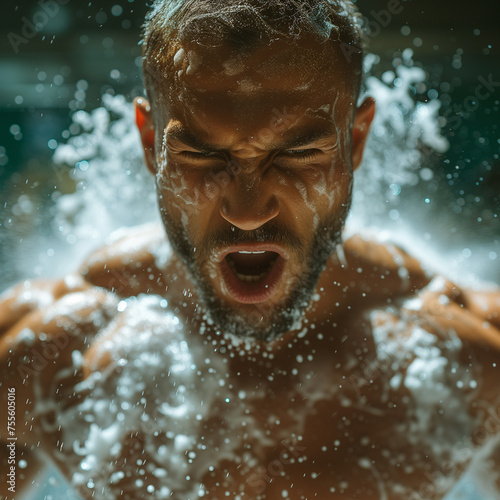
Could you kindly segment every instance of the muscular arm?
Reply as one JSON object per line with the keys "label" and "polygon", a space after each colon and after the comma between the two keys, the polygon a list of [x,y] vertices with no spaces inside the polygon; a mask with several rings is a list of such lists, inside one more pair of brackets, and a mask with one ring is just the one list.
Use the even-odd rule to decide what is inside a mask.
{"label": "muscular arm", "polygon": [[488,291],[464,291],[464,297],[465,303],[470,312],[480,319],[488,323],[499,330],[500,330],[500,290],[492,290]]}
{"label": "muscular arm", "polygon": [[498,495],[500,491],[500,477],[497,473],[500,469],[500,389],[498,383],[500,375],[500,290],[476,291],[461,288],[442,278],[435,278],[414,300],[407,303],[407,314],[415,319],[417,323],[425,329],[438,335],[451,331],[460,338],[462,344],[461,357],[463,365],[476,375],[477,388],[467,410],[475,419],[475,424],[472,430],[469,445],[471,449],[476,449],[471,471],[478,482]]}
{"label": "muscular arm", "polygon": [[[43,448],[42,436],[35,410],[41,396],[51,395],[55,399],[64,397],[56,378],[73,364],[73,351],[84,351],[97,331],[109,321],[110,314],[106,310],[110,301],[109,294],[92,287],[81,278],[75,276],[59,281],[26,282],[5,293],[0,302],[0,392],[3,410],[0,414],[0,438],[2,449],[2,470],[7,470],[9,456],[5,453],[6,447],[8,416],[7,410],[8,394],[15,394],[15,425],[9,427],[16,438],[16,463],[22,458],[28,463],[24,471],[16,465],[16,493],[38,469],[41,463],[37,457],[37,449]],[[73,377],[79,377],[81,373],[76,369],[72,372]]]}
{"label": "muscular arm", "polygon": [[[94,252],[81,267],[79,274],[69,276],[62,280],[48,280],[26,281],[0,295],[0,394],[2,408],[6,408],[9,387],[16,390],[16,425],[17,448],[16,459],[21,459],[21,453],[28,464],[25,470],[26,482],[39,468],[38,450],[46,448],[42,440],[50,441],[52,449],[59,439],[42,432],[37,408],[49,395],[56,404],[65,405],[72,404],[72,387],[88,374],[87,359],[92,359],[92,354],[88,350],[93,343],[95,335],[106,327],[116,313],[116,294],[124,297],[142,292],[165,291],[166,287],[155,264],[155,259],[146,249],[156,249],[163,240],[155,228],[147,228],[133,232],[129,237]],[[5,450],[6,438],[7,412],[3,410],[0,414],[0,446]],[[8,455],[1,454],[2,471],[6,469]],[[17,468],[18,488],[21,482],[21,470]],[[83,365],[78,368],[73,364],[80,357]],[[149,277],[153,271],[158,278],[151,282]],[[159,250],[158,260],[164,259],[164,252]],[[1,490],[0,494],[2,498],[8,493]]]}
{"label": "muscular arm", "polygon": [[60,281],[26,281],[8,290],[0,296],[0,338],[21,319],[34,310],[41,309],[53,303],[56,298],[55,293],[55,289],[59,287],[61,283]]}

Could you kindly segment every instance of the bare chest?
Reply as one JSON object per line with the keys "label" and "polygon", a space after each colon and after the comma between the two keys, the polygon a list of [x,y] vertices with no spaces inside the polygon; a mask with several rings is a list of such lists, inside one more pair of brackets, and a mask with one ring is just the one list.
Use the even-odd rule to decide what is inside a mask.
{"label": "bare chest", "polygon": [[[80,394],[79,403],[56,411],[51,430],[59,429],[53,455],[75,485],[86,496],[96,498],[112,497],[137,498],[138,492],[146,492],[154,498],[197,498],[202,493],[214,498],[268,498],[310,498],[313,492],[321,498],[404,498],[424,484],[437,463],[452,462],[455,477],[462,469],[457,445],[467,437],[472,425],[463,409],[467,405],[472,379],[467,379],[454,358],[454,343],[438,346],[432,336],[420,330],[399,339],[396,328],[411,328],[365,315],[363,320],[349,320],[332,328],[312,329],[275,349],[261,349],[192,334],[161,303],[162,301],[127,304],[120,322],[100,342],[113,361],[71,389]],[[366,335],[353,332],[361,328]]]}

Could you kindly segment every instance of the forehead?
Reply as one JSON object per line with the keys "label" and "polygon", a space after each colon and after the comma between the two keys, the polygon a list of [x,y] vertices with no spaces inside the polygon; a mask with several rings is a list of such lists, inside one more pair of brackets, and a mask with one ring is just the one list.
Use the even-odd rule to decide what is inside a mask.
{"label": "forehead", "polygon": [[352,90],[349,85],[345,63],[340,49],[331,43],[319,43],[310,39],[304,38],[293,43],[289,40],[276,40],[269,44],[246,51],[237,50],[229,46],[208,47],[195,44],[178,45],[171,53],[170,70],[168,95],[166,99],[169,117],[185,123],[209,121],[230,127],[250,125],[262,128],[274,116],[282,114],[293,116],[331,115],[334,109],[345,108],[346,113],[352,106]]}
{"label": "forehead", "polygon": [[277,39],[258,47],[243,51],[227,45],[209,47],[192,44],[180,45],[173,56],[174,77],[179,83],[208,91],[228,91],[285,90],[292,91],[310,88],[313,83],[322,84],[339,78],[343,65],[341,51],[332,43],[319,43],[308,37],[304,37],[299,40]]}

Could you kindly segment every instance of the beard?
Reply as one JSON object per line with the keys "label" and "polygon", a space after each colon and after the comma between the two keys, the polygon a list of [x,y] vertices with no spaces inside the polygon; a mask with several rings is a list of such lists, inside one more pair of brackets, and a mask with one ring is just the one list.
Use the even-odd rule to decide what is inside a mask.
{"label": "beard", "polygon": [[[296,234],[284,226],[271,220],[257,230],[245,231],[233,226],[226,226],[211,234],[202,242],[194,245],[183,226],[172,219],[161,206],[160,210],[168,238],[174,250],[184,264],[197,288],[197,293],[203,303],[203,310],[209,323],[214,323],[219,332],[241,338],[267,341],[271,341],[284,334],[300,327],[300,322],[310,302],[320,276],[325,269],[329,259],[342,239],[342,232],[351,202],[351,194],[349,191],[348,199],[336,213],[321,218],[309,244],[305,244]],[[216,270],[211,255],[219,249],[233,245],[251,242],[272,242],[281,244],[298,257],[296,262],[303,263],[302,270],[294,276],[290,283],[288,296],[280,302],[274,302],[272,298],[265,302],[257,304],[242,304],[239,309],[235,309],[217,295],[212,284],[211,270]]]}

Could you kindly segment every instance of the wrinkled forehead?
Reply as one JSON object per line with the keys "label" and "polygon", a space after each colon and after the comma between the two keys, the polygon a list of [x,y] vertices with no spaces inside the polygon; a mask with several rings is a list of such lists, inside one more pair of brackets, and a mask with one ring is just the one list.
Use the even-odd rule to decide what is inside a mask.
{"label": "wrinkled forehead", "polygon": [[171,60],[161,62],[165,67],[159,73],[164,75],[165,81],[159,85],[160,101],[151,105],[167,107],[164,111],[171,117],[178,118],[191,114],[217,116],[222,120],[250,119],[269,114],[274,109],[282,110],[286,108],[294,113],[331,110],[344,106],[346,114],[352,106],[353,90],[341,50],[332,43],[320,43],[304,38],[294,44],[289,40],[276,40],[266,45],[244,51],[228,46],[207,47],[192,43],[178,44],[170,53]]}
{"label": "wrinkled forehead", "polygon": [[332,43],[318,43],[305,37],[297,41],[278,39],[258,47],[243,51],[224,45],[216,47],[209,47],[192,44],[179,45],[173,57],[175,77],[190,85],[209,90],[254,90],[258,88],[265,90],[296,90],[309,87],[313,82],[327,79],[332,70],[336,68],[337,73],[342,66],[341,56]]}

